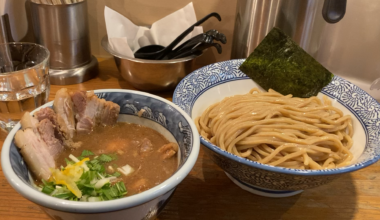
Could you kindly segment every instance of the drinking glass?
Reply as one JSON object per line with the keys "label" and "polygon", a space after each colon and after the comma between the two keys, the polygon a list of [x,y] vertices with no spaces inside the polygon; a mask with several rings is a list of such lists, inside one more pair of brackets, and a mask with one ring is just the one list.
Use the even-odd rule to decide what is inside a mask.
{"label": "drinking glass", "polygon": [[21,118],[26,111],[31,111],[47,102],[50,90],[49,73],[49,58],[50,54],[46,47],[32,43],[21,43],[15,42],[13,43],[0,44],[0,128],[9,131],[12,129]]}

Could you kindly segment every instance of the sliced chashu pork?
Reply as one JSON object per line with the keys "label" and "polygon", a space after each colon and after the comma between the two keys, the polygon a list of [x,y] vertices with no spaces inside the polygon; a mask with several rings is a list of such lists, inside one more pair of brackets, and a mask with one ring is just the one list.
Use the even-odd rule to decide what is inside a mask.
{"label": "sliced chashu pork", "polygon": [[44,108],[43,108],[38,111],[34,113],[34,117],[40,122],[41,122],[46,119],[48,119],[52,124],[54,128],[54,136],[59,140],[62,142],[64,141],[64,137],[57,120],[57,116],[53,109],[48,107]]}
{"label": "sliced chashu pork", "polygon": [[[67,137],[61,129],[61,127],[59,123],[58,122],[57,115],[52,108],[44,108],[34,113],[34,115],[40,122],[39,131],[46,130],[46,135],[43,135],[45,142],[49,145],[50,143],[58,145],[60,143],[62,143],[64,147],[65,146],[71,148],[77,148],[81,146],[81,142],[77,142],[75,143],[72,139],[68,138],[65,137]],[[41,122],[45,121],[44,123]],[[63,120],[60,121],[63,122]]]}
{"label": "sliced chashu pork", "polygon": [[[21,120],[22,129],[17,132],[15,136],[15,145],[20,148],[20,151],[29,168],[37,177],[48,180],[51,174],[50,169],[56,167],[55,159],[63,149],[63,146],[74,147],[79,147],[81,143],[74,143],[72,139],[75,133],[75,127],[77,127],[79,132],[91,132],[95,125],[112,125],[116,123],[120,108],[117,104],[99,98],[92,92],[87,93],[83,92],[76,92],[72,94],[72,100],[66,89],[60,89],[57,93],[54,102],[53,110],[48,108],[42,109],[35,113],[35,119],[27,111]],[[77,126],[75,125],[73,100],[75,105],[76,117],[78,121]]]}
{"label": "sliced chashu pork", "polygon": [[[26,129],[29,128],[33,130],[37,137],[42,139],[46,144],[46,148],[51,156],[55,159],[57,158],[59,154],[63,151],[64,148],[62,140],[58,139],[55,134],[55,125],[47,118],[39,120],[38,117],[34,117],[28,113],[27,111],[22,118],[20,124],[21,122],[22,129]],[[46,111],[43,109],[39,111]],[[38,115],[38,112],[34,113]]]}
{"label": "sliced chashu pork", "polygon": [[75,133],[75,123],[73,107],[73,103],[69,94],[66,88],[61,88],[63,89],[58,90],[55,97],[54,102],[53,108],[57,116],[57,121],[63,134],[65,138],[65,139],[69,140],[73,138]]}
{"label": "sliced chashu pork", "polygon": [[42,139],[47,145],[49,152],[53,157],[56,160],[59,155],[64,149],[63,141],[56,138],[55,133],[55,127],[52,122],[48,119],[43,119],[43,120],[39,122],[37,128]]}
{"label": "sliced chashu pork", "polygon": [[22,129],[17,132],[15,136],[15,142],[16,146],[20,148],[20,151],[30,170],[38,177],[43,179],[48,180],[51,174],[50,169],[55,167],[55,162],[54,158],[58,156],[62,149],[62,147],[56,148],[56,146],[48,146],[43,139],[38,130],[40,123],[38,120],[30,115],[29,112],[26,112],[21,120]]}
{"label": "sliced chashu pork", "polygon": [[29,112],[25,112],[25,113],[21,119],[20,122],[23,129],[29,128],[36,129],[39,122],[39,120],[35,118],[31,115],[30,114]]}
{"label": "sliced chashu pork", "polygon": [[51,174],[50,169],[55,167],[55,163],[54,159],[50,154],[47,146],[45,142],[34,132],[32,128],[27,128],[24,130],[20,130],[16,133],[15,138],[15,144],[20,148],[20,152],[28,165],[29,170],[37,176],[35,177],[41,178],[45,180],[48,180]]}
{"label": "sliced chashu pork", "polygon": [[93,96],[92,94],[86,94],[86,92],[80,91],[76,91],[78,92],[73,92],[71,95],[74,105],[75,113],[75,117],[77,121],[76,128],[78,133],[89,133],[92,131],[96,124],[96,117],[99,113],[98,114],[99,110],[101,112],[104,105],[101,101],[98,102],[98,98]]}
{"label": "sliced chashu pork", "polygon": [[118,116],[120,111],[120,106],[110,101],[106,101],[101,116],[100,120],[100,124],[104,126],[109,126],[114,125],[117,121]]}
{"label": "sliced chashu pork", "polygon": [[77,121],[76,129],[78,133],[89,133],[93,130],[96,125],[103,125],[103,126],[115,124],[120,110],[120,106],[115,103],[108,101],[103,100],[105,99],[100,99],[95,95],[93,91],[89,92],[78,91],[71,93],[72,100],[74,104],[75,113],[75,117]]}
{"label": "sliced chashu pork", "polygon": [[34,117],[39,121],[42,121],[44,119],[49,119],[53,124],[57,126],[58,124],[57,120],[57,116],[55,112],[52,108],[46,107],[47,108],[43,108],[38,111],[34,113]]}

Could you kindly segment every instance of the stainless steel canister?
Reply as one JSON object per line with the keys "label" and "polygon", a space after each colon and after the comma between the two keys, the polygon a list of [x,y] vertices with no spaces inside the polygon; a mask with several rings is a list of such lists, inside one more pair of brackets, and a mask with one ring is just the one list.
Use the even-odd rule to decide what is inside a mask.
{"label": "stainless steel canister", "polygon": [[85,65],[90,62],[92,58],[91,54],[88,22],[87,13],[87,1],[70,4],[54,5],[40,4],[31,2],[32,18],[35,37],[37,43],[46,46],[50,52],[50,67],[55,70],[60,69],[71,69]]}
{"label": "stainless steel canister", "polygon": [[346,0],[238,0],[232,52],[232,58],[245,58],[253,51],[271,29],[275,26],[279,28],[289,35],[304,49],[312,55],[315,55],[320,47],[321,39],[327,26],[338,26],[341,24],[334,24],[342,19],[345,14],[346,8]]}
{"label": "stainless steel canister", "polygon": [[[380,39],[380,27],[377,18],[380,12],[380,1],[366,0],[347,0],[344,17],[336,23],[327,21],[324,14],[326,2],[332,3],[343,2],[340,0],[238,0],[233,43],[231,57],[232,59],[248,57],[271,29],[275,26],[279,28],[289,35],[307,52],[334,74],[339,75],[347,79],[363,89],[376,99],[380,101],[380,90],[371,90],[370,86],[372,82],[376,83],[376,79],[380,77]],[[337,13],[331,13],[332,17]]]}

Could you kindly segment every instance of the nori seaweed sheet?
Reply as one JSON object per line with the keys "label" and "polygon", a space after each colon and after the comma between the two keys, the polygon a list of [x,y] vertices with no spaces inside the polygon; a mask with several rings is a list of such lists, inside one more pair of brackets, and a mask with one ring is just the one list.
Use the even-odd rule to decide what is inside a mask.
{"label": "nori seaweed sheet", "polygon": [[300,47],[288,36],[279,29],[274,27],[241,66],[240,69],[243,72],[266,90],[272,89],[284,95],[292,94],[295,97],[300,97],[304,98],[317,95],[323,87],[330,83],[334,75],[325,68],[311,56]]}

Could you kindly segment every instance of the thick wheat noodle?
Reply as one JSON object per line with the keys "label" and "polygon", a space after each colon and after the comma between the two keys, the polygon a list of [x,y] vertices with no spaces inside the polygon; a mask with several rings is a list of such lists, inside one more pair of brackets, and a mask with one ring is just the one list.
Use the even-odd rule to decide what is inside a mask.
{"label": "thick wheat noodle", "polygon": [[332,106],[330,100],[324,96],[322,100],[317,97],[305,98],[294,98],[290,95],[284,96],[272,90],[268,92],[260,92],[256,87],[247,94],[230,97],[212,105],[203,112],[201,116],[194,120],[200,134],[205,138],[222,149],[241,157],[266,164],[298,169],[330,169],[348,165],[352,159],[352,154],[349,150],[353,144],[352,139],[353,129],[350,115],[344,115],[342,111]]}

